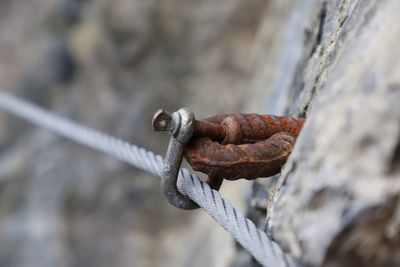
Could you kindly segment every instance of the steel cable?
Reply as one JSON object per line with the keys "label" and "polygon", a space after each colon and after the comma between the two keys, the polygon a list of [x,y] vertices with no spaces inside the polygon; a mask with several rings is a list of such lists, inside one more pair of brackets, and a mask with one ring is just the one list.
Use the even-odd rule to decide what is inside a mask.
{"label": "steel cable", "polygon": [[[301,264],[288,254],[284,253],[281,247],[267,236],[265,232],[257,228],[253,222],[245,217],[240,211],[235,208],[216,191],[210,188],[208,184],[200,180],[196,175],[191,173],[187,169],[182,168],[179,173],[177,186],[179,191],[183,194],[188,196],[201,207],[216,221],[238,241],[244,248],[248,250],[257,261],[264,266],[273,267],[295,267]],[[151,152],[122,140],[100,132],[74,122],[66,118],[61,117],[21,99],[0,90],[0,108],[39,126],[53,131],[60,135],[96,150],[107,154],[156,176],[161,177],[163,165],[163,158]]]}

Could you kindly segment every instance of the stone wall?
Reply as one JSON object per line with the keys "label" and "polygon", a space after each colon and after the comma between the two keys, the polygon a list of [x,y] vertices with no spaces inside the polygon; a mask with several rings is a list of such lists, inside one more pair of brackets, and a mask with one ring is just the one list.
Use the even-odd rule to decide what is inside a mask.
{"label": "stone wall", "polygon": [[[266,188],[272,196],[267,213],[266,231],[291,254],[302,258],[307,266],[400,266],[400,204],[399,200],[400,184],[399,161],[400,127],[400,54],[397,48],[400,34],[400,1],[351,1],[341,0],[323,1],[303,0],[299,1],[277,1],[269,6],[257,46],[260,60],[253,87],[254,94],[267,95],[268,99],[266,110],[270,112],[304,116],[308,119],[297,141],[295,148],[274,189]],[[261,104],[256,100],[251,98],[249,103],[256,106]]]}

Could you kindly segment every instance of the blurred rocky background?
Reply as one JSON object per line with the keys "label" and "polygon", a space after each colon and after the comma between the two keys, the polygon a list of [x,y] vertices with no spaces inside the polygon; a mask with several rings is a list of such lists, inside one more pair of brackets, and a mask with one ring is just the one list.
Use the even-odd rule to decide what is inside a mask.
{"label": "blurred rocky background", "polygon": [[[0,87],[65,116],[155,151],[164,155],[168,136],[152,132],[150,122],[154,111],[161,107],[174,110],[182,106],[191,107],[199,118],[215,114],[239,111],[306,116],[307,121],[290,159],[279,176],[250,183],[242,182],[224,183],[222,193],[251,217],[291,254],[302,259],[307,266],[400,266],[400,260],[400,51],[400,2],[396,0],[298,0],[201,0],[0,0]],[[0,266],[257,266],[246,252],[236,245],[230,236],[202,211],[180,211],[169,205],[160,192],[159,180],[117,161],[0,112]]]}
{"label": "blurred rocky background", "polygon": [[[0,4],[0,86],[42,106],[81,122],[162,154],[166,152],[168,134],[153,133],[151,127],[152,114],[161,107],[174,111],[183,106],[190,106],[199,118],[220,113],[240,110],[251,79],[250,51],[267,2],[259,0],[211,1],[93,0],[2,0]],[[9,116],[1,112],[0,149],[0,266],[229,266],[235,259],[236,247],[231,237],[202,211],[187,212],[178,210],[169,205],[160,191],[159,180],[124,164]],[[244,207],[244,185],[226,183],[223,193],[238,206]]]}

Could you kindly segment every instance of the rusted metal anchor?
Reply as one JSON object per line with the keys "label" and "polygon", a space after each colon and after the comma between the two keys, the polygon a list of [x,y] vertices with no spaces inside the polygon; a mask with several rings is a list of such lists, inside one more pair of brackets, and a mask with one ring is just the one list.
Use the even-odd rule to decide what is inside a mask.
{"label": "rusted metal anchor", "polygon": [[284,116],[249,114],[234,113],[229,115],[219,115],[204,119],[201,121],[195,121],[194,135],[191,141],[185,148],[184,155],[187,160],[194,170],[202,172],[207,174],[211,177],[222,177],[229,180],[236,180],[242,178],[251,180],[260,177],[266,177],[274,175],[280,172],[282,166],[286,161],[292,149],[304,122],[304,118],[295,118]]}
{"label": "rusted metal anchor", "polygon": [[162,182],[163,190],[170,203],[177,207],[185,209],[195,209],[197,205],[177,190],[176,183],[180,165],[184,155],[187,160],[194,170],[208,174],[208,182],[212,188],[218,190],[222,183],[223,179],[236,180],[241,178],[248,179],[254,179],[258,177],[267,177],[277,174],[288,158],[305,119],[282,116],[234,113],[229,115],[222,114],[201,120],[195,120],[193,113],[188,108],[183,108],[172,114],[163,110],[158,110],[153,117],[153,128],[157,131],[170,131],[171,137],[165,161]]}

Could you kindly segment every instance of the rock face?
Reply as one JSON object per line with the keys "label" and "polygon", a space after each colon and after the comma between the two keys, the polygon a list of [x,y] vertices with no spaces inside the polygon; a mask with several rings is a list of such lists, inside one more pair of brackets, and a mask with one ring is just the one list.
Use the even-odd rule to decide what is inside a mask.
{"label": "rock face", "polygon": [[[3,0],[0,9],[0,85],[27,99],[74,119],[160,153],[165,153],[167,136],[150,132],[152,113],[160,107],[174,110],[184,105],[192,108],[198,117],[238,111],[306,116],[306,122],[293,151],[280,176],[254,182],[248,201],[249,215],[290,254],[301,259],[308,266],[400,266],[400,54],[398,50],[400,39],[400,2],[396,0],[275,0],[187,1],[125,0]],[[244,251],[236,249],[231,237],[202,212],[183,212],[169,206],[160,192],[159,181],[118,162],[29,125],[0,112],[0,266],[257,266]],[[243,184],[223,184],[224,194],[236,205],[243,204]]]}
{"label": "rock face", "polygon": [[[260,62],[253,90],[259,93],[266,90],[269,101],[267,110],[271,112],[306,116],[306,123],[297,141],[295,148],[278,181],[269,206],[266,227],[267,232],[294,256],[301,257],[307,266],[400,266],[400,174],[399,170],[400,124],[400,54],[397,50],[400,33],[400,1],[323,1],[303,0],[299,1],[282,1],[269,6],[260,40],[270,40],[258,45],[260,53],[264,53],[266,62]],[[250,100],[251,104],[255,105],[255,100]]]}

